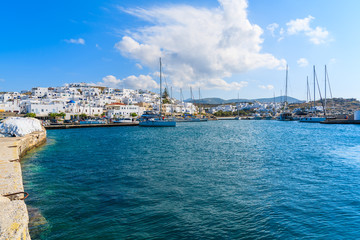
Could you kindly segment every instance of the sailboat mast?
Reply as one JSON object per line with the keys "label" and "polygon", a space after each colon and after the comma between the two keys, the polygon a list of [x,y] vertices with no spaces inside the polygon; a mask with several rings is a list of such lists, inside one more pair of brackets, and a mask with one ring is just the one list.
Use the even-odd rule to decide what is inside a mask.
{"label": "sailboat mast", "polygon": [[171,95],[170,99],[171,109],[171,116],[173,116],[173,111],[174,113],[172,98],[173,94],[172,87],[171,85]]}
{"label": "sailboat mast", "polygon": [[315,69],[315,64],[313,67],[314,82],[314,112],[316,113],[315,109],[316,109],[315,99],[316,95],[316,89],[315,84],[316,86],[315,81],[315,77],[316,79],[315,74],[316,76]]}
{"label": "sailboat mast", "polygon": [[240,102],[239,99],[239,92],[238,95],[238,100],[237,104],[238,118],[240,116],[239,113]]}
{"label": "sailboat mast", "polygon": [[288,91],[287,93],[288,83],[288,64],[286,67],[286,80],[285,95],[285,107],[286,109],[287,101],[287,97]]}
{"label": "sailboat mast", "polygon": [[273,95],[274,97],[274,117],[276,113],[276,104],[275,95],[275,91]]}
{"label": "sailboat mast", "polygon": [[308,106],[310,106],[311,109],[311,95],[310,91],[309,82],[308,75],[307,77],[307,102]]}
{"label": "sailboat mast", "polygon": [[309,94],[310,96],[309,91],[309,86],[308,75],[307,77],[307,104],[309,101]]}
{"label": "sailboat mast", "polygon": [[159,61],[160,61],[160,118],[162,115],[162,68],[161,57]]}
{"label": "sailboat mast", "polygon": [[199,114],[201,114],[201,104],[200,106],[201,101],[200,88],[199,86]]}
{"label": "sailboat mast", "polygon": [[327,95],[326,97],[327,91],[326,92],[327,88],[327,68],[325,64],[325,93],[324,108],[324,115],[326,115],[326,111],[327,99],[326,101]]}

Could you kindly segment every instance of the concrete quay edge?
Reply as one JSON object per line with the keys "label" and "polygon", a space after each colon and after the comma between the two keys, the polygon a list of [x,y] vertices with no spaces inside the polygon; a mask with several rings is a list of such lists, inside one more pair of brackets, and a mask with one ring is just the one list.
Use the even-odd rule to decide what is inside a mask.
{"label": "concrete quay edge", "polygon": [[23,137],[12,137],[0,138],[0,240],[30,240],[30,237],[28,228],[29,218],[27,208],[24,200],[19,200],[25,196],[20,194],[9,197],[2,196],[9,194],[19,192],[24,192],[20,159],[23,156],[30,150],[41,145],[46,142],[46,131],[45,130],[41,132],[34,132]]}

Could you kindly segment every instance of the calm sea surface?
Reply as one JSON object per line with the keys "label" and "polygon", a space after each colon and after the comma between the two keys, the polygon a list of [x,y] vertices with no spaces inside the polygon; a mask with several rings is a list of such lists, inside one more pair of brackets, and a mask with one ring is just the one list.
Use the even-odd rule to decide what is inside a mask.
{"label": "calm sea surface", "polygon": [[219,121],[200,123],[179,123],[176,128],[151,128],[129,127],[57,130],[48,131],[48,144],[27,155],[22,161],[25,189],[31,194],[26,201],[32,217],[31,234],[33,239],[267,239],[360,239],[360,125],[328,125],[290,122],[264,121]]}

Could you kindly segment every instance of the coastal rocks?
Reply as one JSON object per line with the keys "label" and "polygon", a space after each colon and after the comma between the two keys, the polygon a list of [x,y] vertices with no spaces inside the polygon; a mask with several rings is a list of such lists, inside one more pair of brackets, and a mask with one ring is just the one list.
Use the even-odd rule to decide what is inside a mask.
{"label": "coastal rocks", "polygon": [[49,229],[49,224],[45,217],[42,214],[40,210],[40,209],[29,206],[28,205],[29,223],[29,228],[33,238],[38,239],[36,238],[45,232]]}

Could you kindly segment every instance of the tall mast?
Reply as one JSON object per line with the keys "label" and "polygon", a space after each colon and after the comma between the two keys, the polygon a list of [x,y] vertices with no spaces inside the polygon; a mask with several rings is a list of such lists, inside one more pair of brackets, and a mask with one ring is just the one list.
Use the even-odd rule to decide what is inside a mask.
{"label": "tall mast", "polygon": [[273,95],[274,95],[274,117],[276,113],[276,104],[275,95],[275,91]]}
{"label": "tall mast", "polygon": [[286,80],[285,95],[285,107],[286,109],[287,101],[287,95],[288,91],[287,93],[288,83],[288,64],[286,67]]}
{"label": "tall mast", "polygon": [[171,94],[170,98],[171,108],[171,114],[173,117],[174,108],[173,110],[172,98],[173,94],[172,89],[172,85],[171,87]]}
{"label": "tall mast", "polygon": [[326,103],[327,105],[326,99],[327,95],[326,97],[327,90],[326,92],[327,88],[327,68],[325,64],[325,93],[324,108],[324,115],[326,115]]}
{"label": "tall mast", "polygon": [[160,118],[162,114],[162,69],[161,56],[159,62],[160,60]]}
{"label": "tall mast", "polygon": [[182,88],[180,88],[180,102],[181,102],[183,107],[181,109],[182,114],[184,109],[185,112],[185,104],[183,100],[183,97]]}
{"label": "tall mast", "polygon": [[201,106],[200,105],[201,101],[200,88],[199,86],[199,113],[201,116]]}
{"label": "tall mast", "polygon": [[307,102],[309,107],[309,111],[311,108],[311,94],[310,89],[308,75],[307,77]]}
{"label": "tall mast", "polygon": [[316,88],[315,85],[316,87],[315,80],[316,76],[314,75],[316,75],[315,70],[315,64],[313,67],[314,82],[314,113],[316,113],[316,106],[315,102],[316,92]]}
{"label": "tall mast", "polygon": [[239,116],[239,104],[240,106],[239,101],[239,92],[238,95],[238,99],[237,106],[238,118]]}
{"label": "tall mast", "polygon": [[307,78],[307,104],[309,101],[309,88],[308,75]]}

